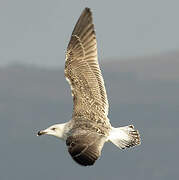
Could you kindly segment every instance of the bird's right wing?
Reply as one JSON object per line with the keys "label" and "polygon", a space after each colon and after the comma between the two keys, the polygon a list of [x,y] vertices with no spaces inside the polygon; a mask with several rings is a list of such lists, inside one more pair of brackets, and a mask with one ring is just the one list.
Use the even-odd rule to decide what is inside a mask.
{"label": "bird's right wing", "polygon": [[101,154],[101,151],[105,142],[106,138],[98,133],[81,130],[80,132],[76,131],[77,132],[72,134],[74,135],[68,137],[66,141],[67,147],[68,145],[68,150],[74,161],[83,166],[89,166],[94,164]]}

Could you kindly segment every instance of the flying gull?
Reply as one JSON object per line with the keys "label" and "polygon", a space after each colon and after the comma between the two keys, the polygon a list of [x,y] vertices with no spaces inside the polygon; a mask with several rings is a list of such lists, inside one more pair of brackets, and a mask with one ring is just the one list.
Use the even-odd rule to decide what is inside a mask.
{"label": "flying gull", "polygon": [[67,48],[65,67],[65,76],[70,85],[73,98],[73,110],[72,119],[66,123],[53,125],[44,130],[38,131],[38,136],[46,134],[55,136],[65,141],[68,148],[68,151],[74,160],[79,164],[85,166],[89,166],[94,164],[101,154],[102,149],[105,142],[111,142],[121,149],[132,147],[140,144],[140,136],[138,131],[134,129],[134,125],[130,125],[116,128],[112,127],[108,118],[108,101],[103,78],[101,72],[98,62],[96,37],[92,18],[92,14],[89,8],[85,8],[78,20],[72,33],[70,41]]}

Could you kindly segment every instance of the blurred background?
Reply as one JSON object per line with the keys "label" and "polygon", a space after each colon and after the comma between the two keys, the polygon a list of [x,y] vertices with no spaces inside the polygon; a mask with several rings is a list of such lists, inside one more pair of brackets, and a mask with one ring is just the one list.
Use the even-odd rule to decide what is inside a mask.
{"label": "blurred background", "polygon": [[[113,1],[77,0],[73,1],[65,0],[33,0],[29,1],[23,0],[0,0],[0,138],[0,179],[7,180],[29,180],[36,179],[40,180],[51,179],[96,179],[100,180],[117,179],[140,179],[151,180],[158,179],[167,180],[178,180],[179,118],[179,35],[178,11],[179,1],[175,0],[168,1],[156,0],[145,1],[141,0],[130,1],[126,0]],[[93,167],[86,168],[79,166],[71,159],[64,142],[50,136],[36,137],[37,131],[55,123],[61,123],[71,119],[72,109],[72,100],[69,86],[64,77],[65,51],[75,24],[82,11],[86,7],[90,7],[92,11],[96,30],[98,46],[99,61],[104,77],[110,105],[109,117],[113,126],[123,126],[133,123],[141,133],[142,145],[125,151],[120,150],[112,144],[105,144],[102,155]]]}

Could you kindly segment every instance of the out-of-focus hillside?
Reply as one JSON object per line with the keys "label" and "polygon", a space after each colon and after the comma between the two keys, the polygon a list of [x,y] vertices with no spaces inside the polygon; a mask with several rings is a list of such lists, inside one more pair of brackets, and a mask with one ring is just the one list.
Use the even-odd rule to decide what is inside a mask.
{"label": "out-of-focus hillside", "polygon": [[40,129],[55,123],[65,122],[71,118],[72,108],[72,100],[69,86],[64,77],[63,69],[46,69],[30,66],[16,65],[0,68],[0,135],[1,139],[0,144],[0,156],[1,160],[0,167],[1,171],[0,175],[0,179],[6,180],[13,179],[24,179],[28,180],[33,179],[86,179],[142,179],[148,180],[155,179],[160,179],[167,180],[172,177],[173,180],[178,179],[178,152],[179,144],[178,140],[179,132],[179,53],[172,53],[159,56],[154,56],[137,59],[118,61],[116,60],[100,61],[110,104],[109,118],[114,126],[123,126],[132,123],[139,129],[142,137],[142,143],[140,147],[123,152],[117,148],[110,144],[105,145],[102,156],[102,159],[98,161],[93,168],[85,168],[79,167],[73,162],[68,154],[64,143],[52,137],[36,137],[35,133]]}

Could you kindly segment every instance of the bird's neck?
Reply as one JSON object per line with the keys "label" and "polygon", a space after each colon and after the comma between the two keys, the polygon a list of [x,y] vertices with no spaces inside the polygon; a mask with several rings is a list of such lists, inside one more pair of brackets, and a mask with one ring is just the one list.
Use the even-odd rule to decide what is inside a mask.
{"label": "bird's neck", "polygon": [[57,124],[60,126],[61,132],[58,137],[63,140],[66,140],[69,132],[71,130],[72,126],[72,125],[71,121],[68,121],[68,122],[60,124]]}

